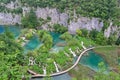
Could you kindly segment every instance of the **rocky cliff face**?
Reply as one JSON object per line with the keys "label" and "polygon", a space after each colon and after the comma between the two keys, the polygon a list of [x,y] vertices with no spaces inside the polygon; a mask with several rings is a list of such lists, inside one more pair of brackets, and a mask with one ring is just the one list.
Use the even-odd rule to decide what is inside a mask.
{"label": "rocky cliff face", "polygon": [[70,24],[68,26],[68,30],[72,33],[74,34],[75,33],[77,29],[81,29],[84,28],[90,31],[90,30],[95,29],[99,31],[101,30],[103,26],[103,22],[100,22],[99,19],[95,18],[90,19],[90,18],[83,17],[79,17],[76,22],[74,21],[70,21]]}
{"label": "rocky cliff face", "polygon": [[108,38],[110,35],[115,33],[116,37],[120,36],[120,27],[114,26],[113,25],[112,21],[109,26],[104,32],[104,36]]}
{"label": "rocky cliff face", "polygon": [[[85,17],[80,17],[82,16],[78,17],[76,15],[74,10],[73,12],[74,14],[72,18],[74,19],[70,19],[71,17],[67,12],[65,13],[61,13],[55,8],[39,8],[39,7],[35,9],[35,12],[38,18],[48,19],[46,18],[50,17],[51,19],[50,21],[46,23],[41,26],[44,29],[48,29],[49,25],[58,24],[60,24],[66,27],[68,27],[68,31],[73,34],[75,34],[76,30],[79,29],[86,28],[84,29],[90,30],[95,29],[99,31],[102,29],[104,23],[97,18],[90,18],[92,19]],[[30,11],[30,7],[26,7],[22,6],[23,12],[22,14],[18,14],[6,13],[2,13],[1,11],[0,16],[0,24],[3,25],[10,25],[21,24],[21,16],[25,16],[25,14],[26,14]],[[111,23],[109,27],[108,28],[107,30],[106,28],[104,35],[107,37],[109,37],[111,33],[112,32],[114,32],[119,29],[117,27],[113,27]],[[7,3],[6,7],[11,9],[15,9],[21,6],[19,5],[15,5],[18,3],[16,2],[12,2],[8,4]]]}
{"label": "rocky cliff face", "polygon": [[[53,8],[54,9],[48,8],[37,8],[35,12],[36,12],[37,17],[40,18],[47,19],[47,17],[50,17],[51,19],[51,21],[46,23],[47,24],[43,24],[41,27],[44,29],[47,29],[48,27],[48,25],[59,24],[64,25],[62,26],[68,27],[69,32],[73,34],[75,34],[76,30],[79,29],[86,28],[84,29],[90,30],[95,29],[99,31],[101,30],[103,26],[103,22],[101,21],[97,18],[92,18],[92,19],[84,17],[78,17],[69,21],[68,23],[68,21],[70,17],[67,13],[60,13],[57,9]],[[9,13],[0,13],[0,24],[3,25],[10,25],[21,24],[21,15],[20,15]],[[24,17],[26,13],[27,14],[29,12],[30,8],[28,7],[23,7],[23,14],[22,14]],[[106,31],[107,33],[109,32],[107,31]]]}
{"label": "rocky cliff face", "polygon": [[[68,21],[70,17],[67,13],[61,13],[57,11],[57,9],[42,8],[37,8],[36,13],[37,17],[40,18],[47,19],[48,16],[49,18],[50,16],[51,20],[49,23],[50,25],[55,24],[60,24],[66,26],[64,27],[68,27],[69,33],[70,31],[73,35],[75,33],[77,29],[86,28],[88,30],[96,29],[96,30],[100,31],[101,30],[103,26],[103,22],[101,21],[100,23],[100,20],[96,18],[92,18],[92,19],[84,17],[77,17],[75,21],[75,19],[69,21],[71,22],[68,22]],[[47,27],[47,25],[43,25],[42,27]],[[48,24],[47,22],[46,24]]]}
{"label": "rocky cliff face", "polygon": [[0,13],[0,25],[11,25],[20,24],[21,20],[21,16],[19,15],[8,13]]}

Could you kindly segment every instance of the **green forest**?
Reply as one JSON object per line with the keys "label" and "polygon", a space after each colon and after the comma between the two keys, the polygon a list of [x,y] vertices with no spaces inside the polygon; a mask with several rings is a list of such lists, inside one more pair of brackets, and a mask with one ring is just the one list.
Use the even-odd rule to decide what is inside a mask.
{"label": "green forest", "polygon": [[[53,73],[56,73],[57,69],[56,68],[56,64],[60,71],[63,71],[67,69],[72,66],[75,61],[75,57],[73,56],[77,56],[76,58],[85,50],[88,48],[94,47],[96,48],[90,51],[92,51],[101,56],[106,62],[109,66],[109,70],[108,73],[104,73],[106,70],[105,64],[102,62],[98,63],[99,70],[97,71],[94,70],[89,67],[82,64],[79,64],[74,68],[68,72],[68,76],[69,74],[71,76],[71,80],[120,80],[120,36],[116,36],[117,34],[116,32],[112,33],[107,39],[104,35],[104,32],[108,27],[111,21],[112,23],[113,21],[113,25],[119,27],[120,25],[120,1],[118,0],[64,0],[18,0],[18,5],[22,5],[19,7],[15,9],[10,9],[4,6],[6,5],[12,1],[14,2],[17,0],[0,0],[0,12],[17,14],[21,14],[21,25],[17,26],[17,30],[20,30],[19,36],[14,36],[16,35],[15,30],[13,31],[9,31],[13,28],[8,29],[10,25],[0,25],[0,76],[0,80],[31,80],[33,75],[30,74],[29,70],[31,70],[37,73],[38,74],[43,74],[43,73],[47,75],[47,77],[44,77],[44,80],[52,80],[52,79],[49,75]],[[74,16],[74,10],[77,14],[77,17],[82,16],[90,18],[94,17],[99,19],[104,22],[104,25],[101,31],[97,31],[96,29],[89,31],[86,29],[80,29],[76,30],[76,34],[72,34],[69,32],[67,27],[59,24],[54,24],[48,28],[52,28],[52,31],[40,29],[42,28],[37,26],[41,26],[45,23],[49,22],[52,19],[49,17],[45,20],[41,18],[38,19],[34,11],[35,11],[37,7],[44,8],[48,7],[51,8],[55,8],[61,13],[69,11],[70,16]],[[28,15],[22,16],[23,11],[22,10],[22,6],[30,7],[32,7],[31,8],[30,12],[26,14]],[[89,55],[89,51],[83,56],[88,57]],[[57,51],[53,50],[57,48],[56,47],[61,49]],[[32,61],[32,63],[30,63],[30,58]],[[2,29],[4,29],[3,33]]]}

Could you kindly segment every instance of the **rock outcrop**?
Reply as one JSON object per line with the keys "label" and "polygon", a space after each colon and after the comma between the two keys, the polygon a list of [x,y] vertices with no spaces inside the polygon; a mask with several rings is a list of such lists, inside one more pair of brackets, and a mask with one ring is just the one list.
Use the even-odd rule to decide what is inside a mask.
{"label": "rock outcrop", "polygon": [[21,22],[21,16],[16,14],[6,13],[0,13],[0,25],[11,25],[20,24]]}
{"label": "rock outcrop", "polygon": [[[41,29],[50,30],[48,29],[50,24],[51,27],[54,24],[58,24],[62,25],[66,27],[68,27],[68,31],[72,34],[75,34],[77,29],[81,29],[84,28],[90,31],[90,30],[95,29],[99,31],[101,30],[104,25],[103,21],[102,21],[98,18],[94,18],[80,17],[82,16],[78,17],[77,16],[74,9],[73,13],[74,11],[74,15],[72,17],[74,19],[70,19],[71,17],[68,13],[69,12],[61,13],[55,8],[47,8],[49,7],[43,8],[39,8],[39,7],[35,9],[35,11],[37,18],[44,18],[42,19],[47,20],[48,16],[49,17],[52,19],[48,22],[47,22],[41,26],[39,26],[43,28]],[[27,7],[23,6],[22,9],[23,9],[23,13],[21,14],[4,13],[2,11],[0,14],[0,24],[3,25],[10,25],[21,24],[21,15],[25,16],[30,10],[30,7]],[[107,37],[109,37],[111,33],[116,32],[114,31],[118,31],[117,35],[118,34],[119,35],[118,27],[114,26],[114,28],[111,23],[109,27],[107,27],[109,28],[105,30],[104,35]],[[10,8],[11,9],[17,9],[15,8],[20,7],[20,5],[16,6],[15,6],[16,4],[12,2],[11,3],[6,5],[6,7]]]}
{"label": "rock outcrop", "polygon": [[115,26],[114,27],[112,22],[111,21],[110,24],[108,28],[104,31],[104,36],[108,38],[110,35],[115,33],[117,37],[120,36],[120,27]]}
{"label": "rock outcrop", "polygon": [[103,22],[101,21],[100,23],[99,19],[95,18],[90,19],[90,18],[83,17],[79,17],[76,22],[74,21],[70,21],[70,24],[68,26],[68,30],[72,33],[74,34],[75,33],[77,29],[81,29],[84,28],[90,31],[90,30],[95,29],[99,31],[101,30],[103,26]]}

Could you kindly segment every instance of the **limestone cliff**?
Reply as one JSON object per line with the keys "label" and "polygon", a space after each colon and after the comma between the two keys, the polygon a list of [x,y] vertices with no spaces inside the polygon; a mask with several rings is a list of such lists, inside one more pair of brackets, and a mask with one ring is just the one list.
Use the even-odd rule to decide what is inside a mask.
{"label": "limestone cliff", "polygon": [[[103,21],[99,20],[101,19],[95,18],[90,18],[79,16],[75,14],[75,11],[72,12],[74,13],[73,16],[70,15],[69,12],[60,13],[56,8],[47,8],[49,7],[44,8],[36,7],[38,8],[34,9],[37,17],[38,18],[48,19],[46,18],[49,17],[52,19],[50,21],[46,23],[41,26],[38,27],[42,27],[44,29],[48,29],[49,25],[58,24],[65,25],[63,26],[68,27],[68,31],[73,34],[75,34],[76,30],[79,29],[84,28],[88,30],[96,29],[96,30],[100,31],[104,25]],[[7,4],[6,5],[1,3],[1,4],[10,9],[15,9],[21,7],[22,7],[22,14],[17,14],[5,12],[0,12],[0,24],[3,25],[10,25],[21,24],[21,17],[26,15],[30,10],[30,7],[20,6],[22,5],[18,4],[18,0],[15,2],[11,2]],[[110,26],[109,26],[107,30],[106,28],[104,35],[107,37],[109,37],[111,33],[115,32],[116,31],[117,31],[117,35],[119,35],[119,30],[117,26],[112,27],[114,26],[111,23]],[[72,19],[70,18],[72,17]]]}

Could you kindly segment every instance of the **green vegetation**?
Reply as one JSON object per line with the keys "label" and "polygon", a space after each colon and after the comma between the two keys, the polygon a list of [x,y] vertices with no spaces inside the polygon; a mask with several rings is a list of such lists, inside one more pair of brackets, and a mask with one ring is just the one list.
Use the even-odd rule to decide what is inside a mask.
{"label": "green vegetation", "polygon": [[[100,69],[99,72],[95,72],[85,66],[79,65],[74,68],[74,69],[69,72],[69,73],[74,79],[72,80],[76,79],[74,80],[80,80],[78,79],[83,80],[102,80],[100,79],[105,80],[119,80],[120,78],[120,74],[118,70],[117,72],[119,73],[113,72],[115,71],[110,71],[109,74],[105,74],[103,73],[105,70],[104,64],[102,63],[99,64]],[[120,70],[120,67],[119,68]]]}
{"label": "green vegetation", "polygon": [[25,65],[26,63],[25,59],[24,61],[23,51],[22,47],[12,38],[11,39],[11,34],[8,34],[8,32],[3,33],[5,34],[0,34],[0,73],[1,75],[0,80],[9,80],[7,79],[13,80],[18,79],[16,80],[21,80],[23,75],[23,77],[27,76],[28,78],[27,73],[26,71],[28,67]]}
{"label": "green vegetation", "polygon": [[60,38],[66,41],[67,41],[71,39],[72,39],[72,35],[68,32],[66,32],[60,36]]}
{"label": "green vegetation", "polygon": [[42,41],[44,43],[41,47],[40,51],[42,52],[46,51],[44,52],[48,52],[51,47],[52,47],[53,43],[53,39],[49,33],[43,30],[39,31],[38,30],[38,35],[40,39],[40,41]]}
{"label": "green vegetation", "polygon": [[31,9],[29,13],[26,15],[25,14],[25,18],[24,16],[21,21],[22,25],[23,26],[29,28],[36,28],[38,26],[38,22],[35,12]]}
{"label": "green vegetation", "polygon": [[117,40],[117,36],[116,38],[115,33],[111,34],[110,37],[106,38],[103,33],[105,32],[101,31],[100,32],[94,29],[90,31],[89,31],[85,29],[80,29],[76,31],[77,36],[91,39],[92,40],[97,44],[100,45],[119,45],[120,43],[119,37]]}
{"label": "green vegetation", "polygon": [[[0,34],[0,50],[1,60],[0,58],[1,65],[0,69],[2,76],[0,79],[8,79],[10,75],[11,76],[10,79],[15,79],[20,80],[23,75],[28,78],[27,70],[28,68],[38,73],[44,74],[42,73],[44,73],[43,69],[46,69],[48,75],[51,73],[57,72],[54,64],[55,61],[57,63],[59,70],[63,70],[62,71],[73,65],[73,56],[70,51],[69,48],[70,48],[77,53],[75,54],[77,55],[81,54],[76,50],[79,48],[79,50],[83,50],[81,44],[82,40],[83,41],[85,46],[88,47],[91,45],[93,46],[97,44],[102,45],[101,43],[96,43],[101,41],[105,38],[103,38],[103,34],[99,32],[93,31],[92,36],[87,34],[86,30],[78,30],[77,35],[72,35],[68,32],[63,33],[60,37],[61,39],[65,40],[66,44],[66,45],[63,50],[56,52],[50,52],[51,48],[52,50],[53,43],[53,39],[49,32],[48,32],[44,30],[37,30],[37,31],[34,29],[24,29],[19,37],[24,37],[28,40],[35,35],[39,37],[40,41],[44,44],[38,48],[37,48],[33,51],[27,51],[29,52],[25,55],[23,55],[23,49],[18,42],[17,44],[16,41],[13,35],[6,29],[6,31],[4,34]],[[113,47],[106,47],[102,48],[95,49],[95,51],[103,55],[103,58],[111,65],[109,66],[116,68],[114,69],[119,69],[118,66],[118,62],[117,64],[118,59],[117,50],[119,50],[119,48]],[[82,66],[82,67],[80,66],[71,71],[70,70],[70,75],[72,75],[76,80],[81,78],[80,77],[80,76],[85,79],[87,80],[87,79],[91,78],[91,79],[96,80],[101,76],[103,76],[103,73],[97,73],[97,74],[93,71],[87,68]],[[31,58],[31,57],[35,60],[35,64],[31,65],[27,65],[29,64],[29,58]],[[114,73],[115,75],[111,72],[110,75],[115,76],[117,76],[119,77],[117,73]],[[107,78],[104,79],[108,79],[108,77],[109,75],[104,75]],[[76,75],[71,74],[74,72]],[[7,71],[7,69],[10,69],[10,71]],[[93,34],[97,34],[96,36]],[[90,74],[91,72],[92,74],[91,76]],[[19,40],[21,38],[18,38],[18,39]],[[113,58],[114,56],[114,59],[110,59]],[[94,35],[95,37],[95,38],[93,37]],[[84,74],[81,73],[85,72],[84,73]],[[103,42],[105,43],[104,40]],[[78,71],[79,68],[79,73]],[[91,40],[90,38],[91,36]],[[76,70],[77,68],[77,72]],[[5,70],[5,74],[4,72]],[[92,76],[92,78],[90,77]],[[82,32],[83,31],[85,32]],[[98,42],[95,42],[96,41]],[[8,48],[9,47],[11,48]],[[81,70],[82,69],[84,70]]]}
{"label": "green vegetation", "polygon": [[[44,74],[43,68],[44,70],[45,68],[48,75],[57,71],[56,70],[54,63],[55,62],[57,63],[59,70],[63,71],[64,70],[71,66],[73,61],[73,56],[70,51],[69,49],[71,48],[71,50],[77,52],[78,47],[81,52],[83,49],[80,42],[84,42],[84,46],[87,47],[95,46],[100,45],[104,46],[107,45],[120,45],[120,37],[115,37],[116,33],[111,33],[110,37],[109,38],[105,38],[103,33],[105,29],[109,26],[110,22],[113,22],[113,26],[114,25],[120,26],[120,19],[119,21],[120,13],[120,1],[116,0],[73,0],[42,0],[19,0],[20,5],[24,6],[29,7],[31,8],[30,12],[22,17],[21,22],[23,27],[28,29],[23,31],[17,40],[15,40],[14,35],[6,29],[5,33],[0,34],[0,76],[1,74],[0,80],[20,80],[23,78],[29,77],[27,70],[30,69],[38,73]],[[61,12],[68,12],[70,17],[69,19],[72,19],[74,15],[73,15],[75,10],[77,16],[83,16],[91,18],[92,17],[100,18],[104,23],[104,27],[103,28],[100,32],[96,30],[89,31],[85,29],[80,29],[76,30],[76,35],[72,35],[68,32],[68,28],[65,26],[58,24],[53,24],[53,26],[48,25],[53,31],[59,33],[63,33],[60,37],[61,39],[65,41],[65,46],[62,51],[54,52],[49,52],[51,51],[54,44],[53,43],[53,39],[49,32],[48,32],[44,30],[37,30],[39,25],[40,26],[41,26],[51,21],[51,17],[47,17],[47,19],[37,18],[35,11],[37,7],[43,8],[47,7],[52,8],[56,8]],[[80,65],[79,64],[76,68],[69,72],[71,76],[74,76],[73,80],[90,80],[88,79],[95,80],[119,80],[120,78],[120,70],[118,64],[118,60],[120,57],[120,48],[115,46],[109,47],[102,47],[94,49],[94,51],[103,56],[103,57],[107,62],[110,66],[112,71],[108,74],[103,74],[104,70],[103,64],[101,62],[101,69],[103,69],[99,72],[95,72],[84,66]],[[23,55],[24,51],[23,47],[25,42],[26,44],[33,36],[37,36],[42,43],[42,45],[38,48],[32,51],[28,51],[26,55]],[[0,6],[0,12],[18,14],[22,14],[22,7],[19,7],[15,9],[10,9],[4,6],[12,1],[15,2],[15,0],[0,0],[1,5]],[[31,65],[27,65],[29,64],[29,59],[32,58],[35,60],[35,64]],[[80,55],[79,51],[76,55]]]}
{"label": "green vegetation", "polygon": [[120,54],[118,51],[119,51],[120,47],[114,46],[107,46],[103,47],[95,48],[94,51],[99,54],[103,56],[102,57],[107,61],[107,64],[108,62],[110,66],[116,68],[117,68],[118,64],[118,56],[119,58],[118,54]]}
{"label": "green vegetation", "polygon": [[119,37],[116,42],[115,44],[118,45],[120,45],[120,37]]}
{"label": "green vegetation", "polygon": [[33,7],[31,6],[38,7],[36,6],[43,7],[49,7],[47,6],[52,7],[58,8],[60,11],[64,11],[67,7],[67,9],[72,11],[73,10],[75,9],[78,14],[81,14],[85,16],[99,17],[105,19],[114,18],[116,14],[117,13],[115,13],[118,8],[117,6],[118,6],[117,0],[106,0],[102,1],[96,0],[92,0],[88,2],[87,0],[79,0],[81,1],[77,0],[73,0],[75,1],[69,0],[70,1],[64,0],[58,0],[60,1],[56,0],[49,1],[39,0],[41,1],[35,0],[34,1],[28,0],[21,0],[21,4],[22,2],[24,6],[25,4],[25,3],[29,6]]}
{"label": "green vegetation", "polygon": [[59,24],[54,24],[53,27],[55,32],[62,33],[66,32],[67,31],[67,27],[63,26]]}
{"label": "green vegetation", "polygon": [[[35,1],[29,0],[19,0],[20,5],[22,5],[22,6],[12,10],[7,8],[3,5],[1,5],[0,11],[3,12],[19,13],[22,13],[22,11],[21,7],[23,6],[27,6],[37,8],[37,7],[46,8],[44,7],[56,8],[61,12],[65,12],[66,10],[69,11],[70,15],[73,16],[73,11],[75,10],[78,16],[80,13],[80,15],[88,17],[96,17],[100,18],[106,22],[108,23],[109,21],[113,21],[115,25],[119,25],[118,26],[120,25],[119,21],[120,23],[119,19],[120,11],[119,4],[120,4],[119,0],[102,0],[104,1],[96,0],[89,0],[91,1],[85,0],[73,0],[75,1],[69,0],[70,1],[66,0],[54,0],[50,1],[40,0],[33,0]],[[1,3],[5,4],[10,3],[10,1],[16,2],[14,1],[16,0],[0,0]],[[48,20],[50,20],[50,17],[48,17]]]}

